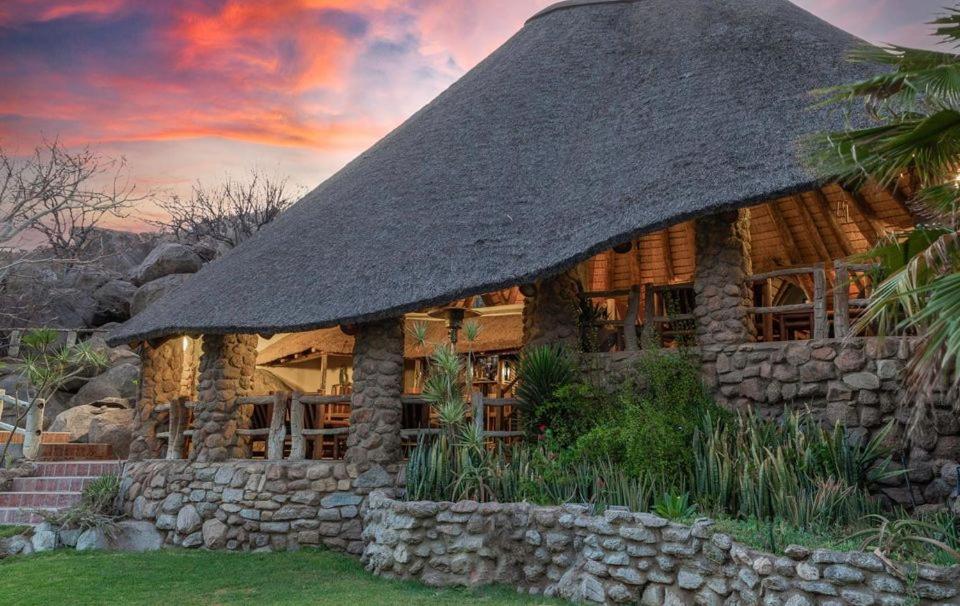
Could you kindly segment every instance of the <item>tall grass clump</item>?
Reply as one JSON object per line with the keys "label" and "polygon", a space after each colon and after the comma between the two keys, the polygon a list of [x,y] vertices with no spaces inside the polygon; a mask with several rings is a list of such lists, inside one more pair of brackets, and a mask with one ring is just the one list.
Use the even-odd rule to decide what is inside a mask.
{"label": "tall grass clump", "polygon": [[751,412],[727,421],[721,421],[709,415],[704,416],[693,443],[694,469],[693,494],[697,503],[706,510],[746,518],[765,520],[780,519],[802,529],[832,524],[847,525],[878,511],[879,505],[869,497],[868,489],[875,483],[898,472],[888,471],[891,451],[883,445],[893,425],[888,425],[869,440],[860,442],[849,439],[841,425],[826,430],[806,413],[788,413],[780,423],[766,420]]}

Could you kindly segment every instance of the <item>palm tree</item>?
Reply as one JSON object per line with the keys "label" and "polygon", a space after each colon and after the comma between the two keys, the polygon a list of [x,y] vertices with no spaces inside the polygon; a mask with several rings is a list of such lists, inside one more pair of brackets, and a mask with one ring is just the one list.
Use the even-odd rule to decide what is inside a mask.
{"label": "palm tree", "polygon": [[[920,336],[921,343],[907,369],[910,399],[925,405],[939,386],[949,386],[955,403],[960,389],[960,196],[960,54],[940,52],[887,45],[860,48],[852,53],[851,60],[889,68],[873,78],[821,92],[827,104],[837,104],[850,111],[863,103],[875,126],[819,135],[808,141],[807,153],[818,172],[855,188],[870,180],[889,189],[908,176],[916,186],[911,204],[925,222],[910,232],[889,235],[866,256],[881,262],[881,280],[865,314],[858,323],[859,331],[874,325],[882,335],[895,331]],[[944,44],[955,50],[960,44],[960,4],[933,22]],[[917,406],[915,422],[929,412],[925,406]]]}

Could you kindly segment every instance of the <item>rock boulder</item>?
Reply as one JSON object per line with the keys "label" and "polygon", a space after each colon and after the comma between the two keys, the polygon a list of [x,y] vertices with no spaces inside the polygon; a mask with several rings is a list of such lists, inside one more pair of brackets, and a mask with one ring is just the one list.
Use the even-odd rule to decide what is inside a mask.
{"label": "rock boulder", "polygon": [[131,302],[138,288],[131,283],[123,280],[112,280],[107,282],[94,291],[92,296],[97,305],[93,320],[95,327],[110,322],[122,322],[129,318]]}
{"label": "rock boulder", "polygon": [[106,399],[121,398],[132,401],[137,397],[139,388],[139,367],[133,364],[125,363],[110,368],[105,372],[95,377],[80,388],[70,401],[70,406],[79,406],[96,403]]}
{"label": "rock boulder", "polygon": [[130,315],[135,316],[167,293],[179,288],[190,274],[182,274],[171,274],[145,284],[136,291],[131,302]]}
{"label": "rock boulder", "polygon": [[139,286],[166,276],[177,274],[189,274],[194,273],[200,269],[203,263],[202,259],[190,248],[181,244],[171,242],[167,242],[159,245],[145,258],[141,264],[130,273],[131,282]]}

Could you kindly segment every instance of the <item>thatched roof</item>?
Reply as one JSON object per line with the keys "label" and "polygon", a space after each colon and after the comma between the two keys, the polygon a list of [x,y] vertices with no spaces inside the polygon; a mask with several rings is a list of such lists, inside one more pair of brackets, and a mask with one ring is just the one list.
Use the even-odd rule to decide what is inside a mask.
{"label": "thatched roof", "polygon": [[[263,365],[320,354],[337,355],[352,355],[354,338],[345,334],[337,327],[283,335],[258,352],[257,363]],[[479,323],[479,332],[475,342],[467,342],[463,334],[457,344],[458,352],[492,353],[518,350],[522,344],[522,317],[520,313],[521,306],[511,306],[493,311],[470,321]],[[437,346],[450,344],[446,322],[430,319],[420,313],[406,318],[405,347],[405,358],[425,357],[431,355]],[[422,321],[427,329],[423,345],[413,337],[413,324]]]}
{"label": "thatched roof", "polygon": [[701,215],[752,204],[811,188],[815,182],[799,161],[795,143],[804,134],[843,127],[841,115],[811,109],[811,90],[864,77],[864,67],[846,62],[844,54],[860,41],[784,0],[603,0],[565,3],[530,20],[521,31],[431,103],[312,192],[267,229],[189,279],[181,289],[157,302],[111,335],[112,343],[181,333],[292,332],[377,319],[543,277],[566,268],[620,241]]}

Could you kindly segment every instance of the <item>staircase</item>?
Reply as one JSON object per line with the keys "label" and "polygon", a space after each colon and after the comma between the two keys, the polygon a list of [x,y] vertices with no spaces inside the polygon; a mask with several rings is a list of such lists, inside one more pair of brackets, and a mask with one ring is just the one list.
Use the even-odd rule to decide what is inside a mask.
{"label": "staircase", "polygon": [[[43,461],[35,463],[34,475],[14,479],[9,492],[0,492],[0,525],[17,525],[38,524],[44,520],[32,510],[44,510],[52,512],[67,508],[79,502],[82,489],[93,480],[104,475],[118,474],[120,470],[120,463],[115,461],[95,460],[82,461],[72,460],[68,461]],[[103,446],[101,445],[65,444],[61,446]],[[44,445],[45,450],[53,445]]]}

